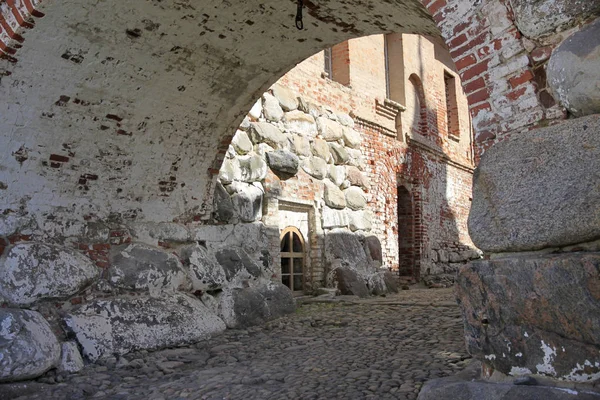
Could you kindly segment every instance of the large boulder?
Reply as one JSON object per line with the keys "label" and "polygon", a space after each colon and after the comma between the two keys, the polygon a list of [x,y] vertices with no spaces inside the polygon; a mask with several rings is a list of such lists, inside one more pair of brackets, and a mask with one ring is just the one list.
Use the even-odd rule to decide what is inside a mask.
{"label": "large boulder", "polygon": [[264,115],[267,120],[276,122],[281,121],[284,115],[284,112],[280,105],[278,100],[275,97],[268,93],[263,93],[263,111]]}
{"label": "large boulder", "polygon": [[218,262],[215,256],[205,248],[199,245],[185,247],[181,251],[181,257],[183,264],[187,267],[192,286],[191,290],[195,292],[199,290],[204,292],[221,289],[226,284],[227,280],[225,272],[223,268]]}
{"label": "large boulder", "polygon": [[255,144],[264,143],[269,145],[274,148],[279,148],[284,147],[287,141],[287,137],[275,126],[269,123],[263,122],[255,122],[257,123],[252,123],[250,128],[251,138]]}
{"label": "large boulder", "polygon": [[215,255],[217,262],[223,267],[227,281],[234,281],[235,278],[248,279],[256,279],[262,277],[263,272],[260,266],[249,256],[247,252],[240,248],[229,248],[227,249],[222,249],[216,252]]}
{"label": "large boulder", "polygon": [[240,156],[237,158],[239,162],[240,169],[241,175],[241,180],[245,182],[250,183],[264,180],[267,174],[267,165],[264,159],[260,156],[256,154],[252,154],[250,155]]}
{"label": "large boulder", "polygon": [[355,130],[350,128],[347,128],[343,129],[343,138],[344,144],[348,147],[356,149],[360,148],[361,140],[362,142],[361,134]]}
{"label": "large boulder", "polygon": [[372,228],[372,216],[371,212],[363,210],[358,211],[351,211],[348,213],[349,219],[349,223],[348,225],[351,231],[370,231]]}
{"label": "large boulder", "polygon": [[347,206],[353,210],[361,210],[365,208],[367,204],[366,194],[362,189],[356,186],[352,186],[345,190],[344,193]]}
{"label": "large boulder", "polygon": [[234,208],[233,203],[229,194],[222,184],[220,182],[216,182],[216,183],[213,201],[213,216],[217,221],[224,222],[228,222],[234,215]]}
{"label": "large boulder", "polygon": [[357,167],[353,166],[345,166],[346,170],[347,178],[351,185],[360,187],[364,189],[368,189],[370,185],[368,179],[364,173],[360,171]]}
{"label": "large boulder", "polygon": [[253,145],[247,133],[241,130],[238,130],[232,139],[231,143],[237,153],[243,155],[248,153],[253,150]]}
{"label": "large boulder", "polygon": [[308,137],[312,137],[316,136],[317,132],[317,127],[315,119],[311,115],[298,110],[297,110],[286,113],[284,119],[284,125],[287,130],[291,132],[297,133],[303,136]]}
{"label": "large boulder", "polygon": [[345,147],[337,143],[329,143],[329,146],[332,157],[335,165],[342,165],[346,164],[349,159],[350,156]]}
{"label": "large boulder", "polygon": [[378,237],[373,235],[367,236],[363,238],[365,252],[369,261],[377,263],[377,267],[380,267],[383,263],[383,255],[381,243]]}
{"label": "large boulder", "polygon": [[392,293],[396,293],[400,290],[398,290],[399,282],[398,275],[397,275],[390,271],[385,271],[383,276],[387,291]]}
{"label": "large boulder", "polygon": [[306,157],[310,156],[312,154],[310,144],[308,138],[302,135],[292,135],[292,148],[295,154]]}
{"label": "large boulder", "polygon": [[267,244],[274,233],[278,232],[277,228],[269,227],[259,221],[254,223],[241,223],[225,225],[203,225],[194,227],[192,231],[195,240],[205,244],[208,249],[214,252],[225,248],[229,248],[233,249],[240,248],[246,252],[256,263],[261,262],[265,268],[271,263],[269,254]]}
{"label": "large boulder", "polygon": [[465,321],[465,331],[467,350],[475,357],[491,365],[495,369],[508,375],[539,374],[562,380],[584,382],[600,379],[600,284],[600,253],[566,253],[557,255],[538,255],[511,257],[475,261],[460,269],[456,284],[457,295]]}
{"label": "large boulder", "polygon": [[342,210],[337,209],[333,209],[325,205],[322,211],[322,227],[326,229],[327,228],[331,228],[348,227],[349,221],[347,210],[342,209]]}
{"label": "large boulder", "polygon": [[155,292],[163,290],[188,290],[190,285],[187,274],[177,256],[157,248],[145,244],[135,243],[114,247],[110,252],[110,262],[111,266],[108,271],[109,281],[116,287],[125,289]]}
{"label": "large boulder", "polygon": [[327,175],[328,171],[328,166],[326,162],[322,159],[318,157],[308,157],[304,159],[301,165],[302,169],[308,174],[315,178],[320,180],[324,179]]}
{"label": "large boulder", "polygon": [[473,364],[457,375],[433,380],[427,381],[419,393],[418,400],[526,400],[594,400],[598,398],[597,394],[584,390],[578,390],[574,388],[555,387],[523,384],[518,384],[511,382],[494,383],[482,380],[480,376],[481,366],[478,362]]}
{"label": "large boulder", "polygon": [[334,264],[334,260],[339,260],[342,265],[349,266],[356,270],[367,271],[370,263],[366,254],[364,248],[357,235],[343,229],[334,229],[325,235],[325,256],[330,265]]}
{"label": "large boulder", "polygon": [[239,184],[233,185],[235,192],[231,197],[235,213],[243,222],[252,222],[260,218],[262,214],[262,209],[263,191],[255,185],[243,183],[237,183]]}
{"label": "large boulder", "polygon": [[339,187],[343,184],[346,179],[346,170],[344,166],[329,165],[328,168],[329,170],[328,177],[335,185]]}
{"label": "large boulder", "polygon": [[570,112],[576,116],[581,116],[600,113],[600,18],[595,23],[591,24],[567,39],[554,51],[548,63],[547,70],[548,82],[553,93]]}
{"label": "large boulder", "polygon": [[59,365],[58,370],[62,372],[73,373],[80,372],[84,367],[84,363],[80,351],[79,351],[77,343],[73,342],[66,342],[62,343],[61,350],[61,356]]}
{"label": "large boulder", "polygon": [[74,250],[57,246],[39,243],[19,243],[9,248],[0,259],[0,296],[10,303],[22,306],[26,306],[40,300],[56,298],[67,298],[81,291],[97,279],[99,275],[99,270],[90,259]]}
{"label": "large boulder", "polygon": [[284,111],[292,111],[298,109],[298,102],[297,97],[292,90],[284,86],[276,84],[272,88],[273,96],[278,100],[280,105]]}
{"label": "large boulder", "polygon": [[[131,235],[135,240],[150,244],[156,245],[159,241],[177,242],[182,243],[190,241],[190,233],[185,225],[171,222],[162,222],[158,223],[154,222],[138,222],[129,224],[128,225]],[[223,187],[219,183],[217,186]]]}
{"label": "large boulder", "polygon": [[346,199],[343,192],[332,182],[328,180],[324,180],[324,201],[327,206],[331,208],[340,209],[344,209],[346,206]]}
{"label": "large boulder", "polygon": [[385,271],[383,270],[375,270],[372,274],[368,275],[366,281],[369,292],[374,295],[382,295],[388,292],[386,285],[385,276],[384,277]]}
{"label": "large boulder", "polygon": [[299,160],[298,156],[287,150],[276,150],[271,152],[266,153],[266,158],[268,165],[274,172],[283,174],[291,176],[295,175],[298,171],[299,165]]}
{"label": "large boulder", "polygon": [[326,141],[322,139],[321,139],[316,138],[312,143],[312,145],[311,150],[313,155],[322,159],[326,161],[327,163],[331,157],[331,155],[329,147]]}
{"label": "large boulder", "polygon": [[514,15],[516,24],[522,34],[529,38],[537,38],[552,33],[557,29],[563,31],[568,27],[576,24],[583,19],[591,15],[600,15],[600,2],[593,0],[539,0],[535,1],[527,0],[510,0],[510,4]]}
{"label": "large boulder", "polygon": [[354,128],[355,124],[354,125],[354,120],[346,113],[337,113],[336,116],[338,121],[343,125],[350,128]]}
{"label": "large boulder", "polygon": [[61,355],[61,349],[58,341],[47,321],[37,312],[28,310],[8,309],[0,309],[0,382],[35,378],[53,367],[57,366]]}
{"label": "large boulder", "polygon": [[35,227],[35,220],[32,216],[28,215],[21,215],[13,213],[9,213],[5,214],[0,214],[0,236],[8,237],[18,232],[29,231]]}
{"label": "large boulder", "polygon": [[366,281],[355,269],[342,265],[335,269],[335,278],[338,283],[338,289],[342,295],[355,295],[361,297],[365,297],[369,296],[369,289]]}
{"label": "large boulder", "polygon": [[365,171],[366,169],[367,164],[366,159],[363,155],[360,150],[356,149],[346,148],[347,151],[349,156],[347,163],[347,165],[354,166],[358,168],[362,171]]}
{"label": "large boulder", "polygon": [[236,157],[231,159],[225,159],[219,171],[219,180],[224,184],[228,184],[234,181],[241,180],[242,178],[242,174],[239,161]]}
{"label": "large boulder", "polygon": [[226,330],[224,322],[207,308],[200,300],[185,294],[178,293],[162,297],[149,297],[143,296],[115,298],[108,300],[97,300],[79,307],[67,314],[64,321],[67,329],[74,336],[81,346],[84,356],[93,361],[103,357],[127,353],[138,350],[178,346],[195,342]]}
{"label": "large boulder", "polygon": [[252,119],[257,120],[259,119],[262,113],[262,98],[259,98],[252,107],[248,113],[248,114]]}
{"label": "large boulder", "polygon": [[263,323],[272,319],[277,318],[295,311],[295,303],[292,292],[285,286],[277,282],[265,282],[257,286],[253,286],[245,288],[235,288],[223,291],[219,296],[221,316],[229,328],[242,328]]}
{"label": "large boulder", "polygon": [[327,141],[336,141],[342,139],[343,135],[343,128],[341,124],[328,118],[324,117],[320,117],[316,119],[319,132],[322,138]]}
{"label": "large boulder", "polygon": [[474,175],[473,200],[468,222],[470,236],[477,247],[485,252],[501,252],[524,251],[561,246],[590,241],[600,237],[600,184],[600,114],[566,121],[558,125],[529,131],[496,144],[484,154]]}

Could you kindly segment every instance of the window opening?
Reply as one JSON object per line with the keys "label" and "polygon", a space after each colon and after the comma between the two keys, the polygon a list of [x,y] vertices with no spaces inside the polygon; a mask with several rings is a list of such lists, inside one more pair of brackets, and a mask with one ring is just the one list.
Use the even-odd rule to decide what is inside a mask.
{"label": "window opening", "polygon": [[413,113],[413,124],[412,128],[413,132],[423,135],[427,135],[427,108],[425,102],[425,97],[422,83],[420,78],[415,74],[411,74],[409,80],[412,85],[413,93],[413,104],[414,108]]}
{"label": "window opening", "polygon": [[282,283],[288,287],[293,291],[302,291],[304,287],[305,244],[301,233],[296,227],[289,227],[284,229],[281,235],[281,244],[280,248],[281,252],[281,275]]}
{"label": "window opening", "polygon": [[457,101],[456,86],[456,81],[454,76],[446,71],[444,71],[444,77],[446,101],[446,121],[447,133],[451,139],[458,140],[460,136]]}
{"label": "window opening", "polygon": [[327,75],[328,78],[333,80],[333,71],[332,52],[332,48],[328,48],[324,50],[324,71]]}

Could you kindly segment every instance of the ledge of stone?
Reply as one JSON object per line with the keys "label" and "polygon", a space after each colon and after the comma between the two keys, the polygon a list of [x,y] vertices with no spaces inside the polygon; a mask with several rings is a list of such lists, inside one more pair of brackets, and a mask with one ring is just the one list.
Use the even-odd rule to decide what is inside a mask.
{"label": "ledge of stone", "polygon": [[592,382],[600,379],[600,288],[600,252],[520,256],[491,260],[474,261],[459,270],[456,286],[457,297],[465,320],[465,337],[468,351],[476,358],[505,374],[514,376],[536,374],[573,382]]}

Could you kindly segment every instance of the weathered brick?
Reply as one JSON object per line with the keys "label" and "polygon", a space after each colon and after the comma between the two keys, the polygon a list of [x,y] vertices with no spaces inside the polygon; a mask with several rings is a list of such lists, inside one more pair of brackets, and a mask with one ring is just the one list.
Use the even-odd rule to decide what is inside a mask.
{"label": "weathered brick", "polygon": [[534,76],[531,70],[527,70],[522,73],[509,79],[509,82],[512,88],[515,88],[526,82],[528,82],[532,80]]}
{"label": "weathered brick", "polygon": [[480,62],[467,70],[461,72],[461,77],[464,81],[468,81],[473,78],[486,72],[488,69],[489,60],[488,60]]}

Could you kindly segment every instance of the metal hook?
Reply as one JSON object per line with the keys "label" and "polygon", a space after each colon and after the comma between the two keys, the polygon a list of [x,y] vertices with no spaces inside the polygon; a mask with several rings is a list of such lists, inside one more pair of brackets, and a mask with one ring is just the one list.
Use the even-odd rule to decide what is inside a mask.
{"label": "metal hook", "polygon": [[298,30],[302,30],[304,26],[303,23],[302,8],[303,10],[303,0],[298,0],[297,3],[297,12],[295,20],[295,24]]}

